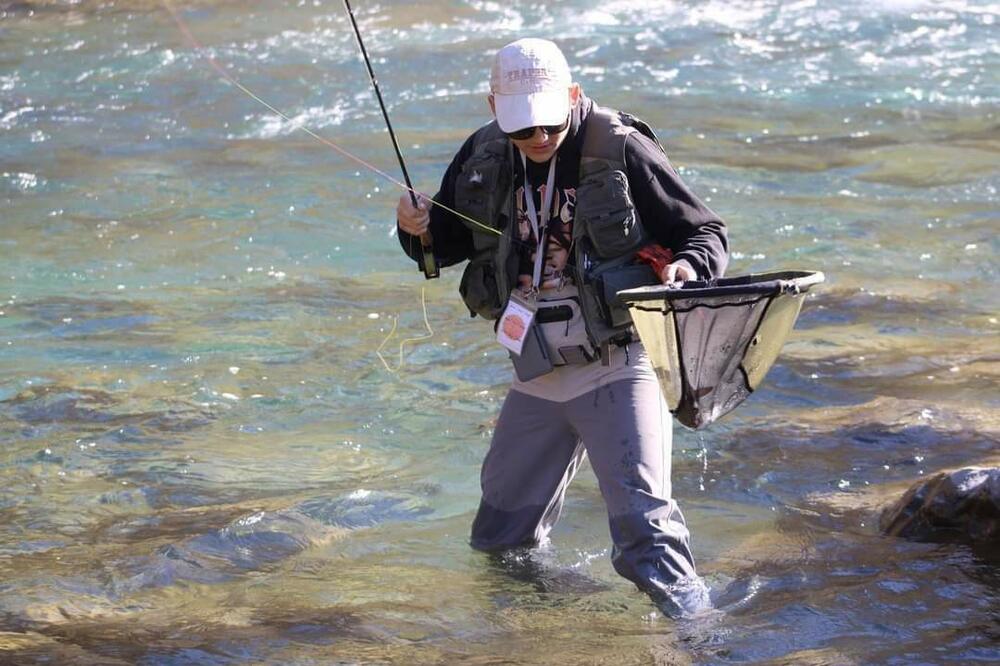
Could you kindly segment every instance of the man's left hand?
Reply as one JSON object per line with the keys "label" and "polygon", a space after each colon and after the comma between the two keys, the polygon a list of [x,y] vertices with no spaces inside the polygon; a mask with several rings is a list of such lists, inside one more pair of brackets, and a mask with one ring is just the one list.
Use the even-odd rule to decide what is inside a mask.
{"label": "man's left hand", "polygon": [[672,263],[666,265],[660,272],[659,276],[663,284],[668,284],[696,280],[697,276],[693,269],[685,263]]}

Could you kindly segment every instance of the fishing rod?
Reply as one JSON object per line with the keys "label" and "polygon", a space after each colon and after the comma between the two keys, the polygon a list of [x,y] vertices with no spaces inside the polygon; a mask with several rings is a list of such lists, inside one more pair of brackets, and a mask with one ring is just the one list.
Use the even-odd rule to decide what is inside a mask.
{"label": "fishing rod", "polygon": [[419,193],[430,204],[446,211],[467,222],[484,233],[500,236],[502,232],[479,221],[455,209],[434,200],[413,189],[411,185],[400,181],[384,171],[329,139],[315,132],[308,127],[298,122],[244,85],[210,55],[169,0],[160,0],[160,2],[186,40],[200,53],[201,59],[223,79],[235,87],[239,91],[291,125],[294,130],[300,131],[337,152],[346,158],[362,166],[392,183],[408,191],[414,200]]}
{"label": "fishing rod", "polygon": [[[362,55],[385,122],[414,208],[418,208],[418,200],[414,192],[408,172],[394,131],[373,69],[349,0],[344,0],[344,4],[348,13]],[[431,279],[439,277],[440,273],[433,255],[432,238],[430,232],[426,231],[420,237],[423,255],[423,271],[426,279]]]}

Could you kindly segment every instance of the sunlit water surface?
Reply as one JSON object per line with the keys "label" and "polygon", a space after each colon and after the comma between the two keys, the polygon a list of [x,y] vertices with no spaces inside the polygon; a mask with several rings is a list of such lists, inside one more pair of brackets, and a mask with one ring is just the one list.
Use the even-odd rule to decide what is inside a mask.
{"label": "sunlit water surface", "polygon": [[[687,182],[729,222],[733,273],[783,268],[822,269],[829,281],[808,300],[796,332],[763,388],[735,413],[702,433],[676,433],[673,480],[720,614],[696,624],[665,619],[610,568],[606,518],[593,475],[581,473],[548,548],[496,562],[467,548],[467,532],[478,498],[478,471],[510,372],[485,323],[468,318],[456,295],[457,269],[429,283],[399,253],[392,215],[398,188],[296,129],[306,125],[393,175],[398,171],[342,5],[324,1],[177,2],[179,13],[204,48],[193,49],[158,1],[0,2],[0,661],[99,664],[554,663],[995,663],[1000,657],[997,555],[960,546],[920,545],[879,536],[873,506],[921,474],[995,457],[998,448],[997,123],[1000,5],[961,0],[494,3],[475,1],[354,3],[416,185],[430,192],[463,137],[487,118],[485,77],[493,49],[521,35],[558,38],[586,91],[603,104],[628,109],[652,123]],[[220,78],[207,56],[291,118],[281,119]]]}

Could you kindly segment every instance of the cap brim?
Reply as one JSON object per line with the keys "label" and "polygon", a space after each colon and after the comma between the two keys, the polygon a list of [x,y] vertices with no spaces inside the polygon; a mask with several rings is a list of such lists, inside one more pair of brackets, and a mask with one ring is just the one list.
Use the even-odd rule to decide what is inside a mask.
{"label": "cap brim", "polygon": [[500,129],[505,132],[512,132],[529,127],[544,125],[559,125],[565,121],[570,111],[568,88],[564,90],[531,92],[527,94],[510,95],[494,94],[495,112]]}

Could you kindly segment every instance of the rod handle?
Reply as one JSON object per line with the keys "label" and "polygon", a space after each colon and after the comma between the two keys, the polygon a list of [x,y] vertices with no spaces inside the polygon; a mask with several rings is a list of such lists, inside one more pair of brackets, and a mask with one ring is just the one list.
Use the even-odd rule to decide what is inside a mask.
{"label": "rod handle", "polygon": [[420,239],[422,247],[423,257],[423,271],[426,279],[433,279],[439,277],[440,271],[438,267],[434,256],[432,238],[428,231],[420,235]]}

